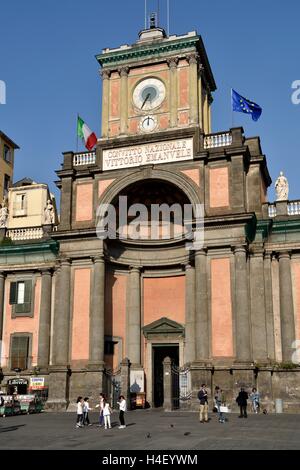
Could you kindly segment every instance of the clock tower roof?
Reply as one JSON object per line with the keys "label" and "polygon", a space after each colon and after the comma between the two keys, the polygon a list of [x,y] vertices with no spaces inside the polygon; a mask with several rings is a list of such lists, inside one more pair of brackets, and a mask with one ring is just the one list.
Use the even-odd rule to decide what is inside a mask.
{"label": "clock tower roof", "polygon": [[174,35],[166,36],[165,32],[162,28],[156,27],[140,31],[138,40],[132,45],[125,44],[115,48],[104,48],[101,53],[95,56],[102,68],[112,71],[117,69],[122,66],[138,67],[142,64],[154,62],[156,63],[165,61],[169,57],[183,57],[191,53],[197,53],[199,57],[199,62],[202,66],[205,77],[210,90],[212,92],[216,90],[216,85],[202,38],[195,30],[183,35]]}

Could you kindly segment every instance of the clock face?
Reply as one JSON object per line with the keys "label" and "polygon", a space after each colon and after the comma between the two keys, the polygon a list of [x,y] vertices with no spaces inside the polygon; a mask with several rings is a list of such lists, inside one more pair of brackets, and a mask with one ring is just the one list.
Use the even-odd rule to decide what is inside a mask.
{"label": "clock face", "polygon": [[133,101],[135,106],[139,109],[143,111],[152,110],[160,106],[165,98],[166,92],[165,87],[162,81],[158,79],[154,78],[149,78],[141,81],[135,88],[133,94]]}
{"label": "clock face", "polygon": [[155,117],[153,116],[146,116],[142,118],[140,122],[140,130],[144,132],[150,132],[154,130],[157,126],[157,121]]}

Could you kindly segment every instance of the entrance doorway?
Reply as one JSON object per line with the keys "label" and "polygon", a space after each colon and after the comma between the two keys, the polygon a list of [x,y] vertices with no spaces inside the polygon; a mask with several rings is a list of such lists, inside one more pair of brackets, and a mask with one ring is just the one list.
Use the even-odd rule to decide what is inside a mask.
{"label": "entrance doorway", "polygon": [[[159,345],[153,345],[153,397],[154,407],[159,407],[163,406],[164,396],[163,369],[163,361],[166,357],[170,357],[173,366],[179,367],[179,344],[172,345],[168,344],[161,344]],[[179,381],[173,381],[173,396],[179,395]]]}

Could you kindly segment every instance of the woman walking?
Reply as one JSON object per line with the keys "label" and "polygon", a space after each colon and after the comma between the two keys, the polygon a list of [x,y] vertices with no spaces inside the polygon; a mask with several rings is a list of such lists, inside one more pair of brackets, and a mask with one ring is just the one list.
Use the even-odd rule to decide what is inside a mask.
{"label": "woman walking", "polygon": [[107,429],[107,428],[111,429],[111,423],[110,416],[112,412],[112,410],[110,407],[109,403],[105,401],[103,410],[104,424],[104,428]]}
{"label": "woman walking", "polygon": [[219,423],[225,423],[225,418],[222,412],[221,411],[221,405],[223,405],[225,400],[224,401],[224,397],[222,391],[219,386],[216,386],[215,388],[215,392],[214,396],[215,402],[217,409],[218,415],[218,419]]}
{"label": "woman walking", "polygon": [[119,398],[119,400],[117,403],[119,406],[119,411],[120,409],[119,416],[120,424],[119,429],[121,429],[126,428],[124,416],[125,413],[127,408],[126,403],[126,401],[123,395],[122,394]]}
{"label": "woman walking", "polygon": [[252,408],[253,412],[257,414],[259,412],[260,408],[260,395],[256,388],[253,388],[252,391],[251,395],[250,393],[250,397],[252,404]]}
{"label": "woman walking", "polygon": [[83,427],[83,407],[84,401],[82,397],[80,395],[77,399],[77,415],[76,428]]}
{"label": "woman walking", "polygon": [[103,393],[100,393],[99,396],[99,404],[96,405],[96,408],[99,408],[99,423],[98,427],[101,427],[103,425],[104,421],[103,411],[105,402],[105,397]]}

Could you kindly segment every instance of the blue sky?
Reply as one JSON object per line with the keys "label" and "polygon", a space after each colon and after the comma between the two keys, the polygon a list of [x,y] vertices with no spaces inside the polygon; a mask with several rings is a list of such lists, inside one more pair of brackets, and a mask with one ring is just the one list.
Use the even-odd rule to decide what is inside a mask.
{"label": "blue sky", "polygon": [[[58,191],[53,183],[56,178],[55,171],[60,168],[63,151],[76,150],[76,116],[78,111],[96,133],[100,133],[101,99],[101,82],[95,57],[104,47],[114,47],[135,42],[139,30],[144,28],[144,0],[84,0],[12,0],[2,2],[0,13],[1,22],[0,37],[0,80],[6,81],[7,93],[7,103],[0,106],[0,129],[9,135],[22,149],[16,153],[15,180],[27,175],[40,182],[47,182],[58,197]],[[290,183],[290,199],[300,198],[299,175],[300,166],[299,162],[300,106],[293,105],[291,99],[293,80],[300,80],[300,58],[299,35],[300,2],[296,0],[254,0],[247,2],[236,0],[170,0],[170,34],[182,34],[195,29],[203,37],[218,88],[214,96],[213,113],[213,131],[225,130],[231,127],[230,87],[263,106],[263,115],[257,123],[253,123],[249,116],[234,112],[234,126],[243,126],[247,136],[260,135],[263,149],[267,157],[269,170],[274,183],[280,169],[284,171]],[[160,0],[161,24],[166,26],[166,0]],[[149,11],[156,9],[158,0],[148,0]],[[269,190],[269,200],[274,199],[274,189]]]}

